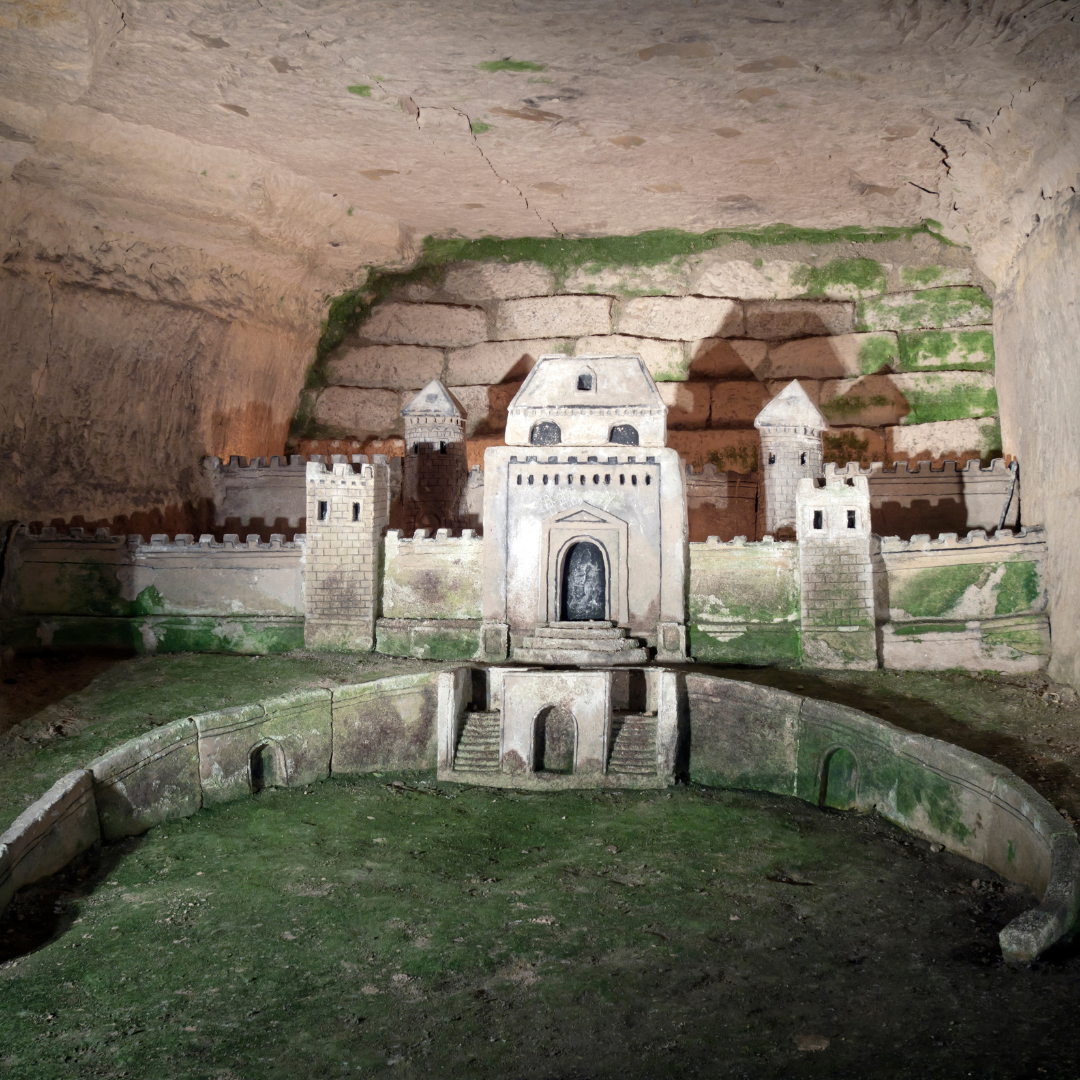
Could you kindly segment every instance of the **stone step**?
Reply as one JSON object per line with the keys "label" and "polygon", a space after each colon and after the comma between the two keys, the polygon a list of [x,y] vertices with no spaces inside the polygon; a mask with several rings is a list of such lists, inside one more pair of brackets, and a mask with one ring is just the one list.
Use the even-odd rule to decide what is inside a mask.
{"label": "stone step", "polygon": [[644,648],[632,648],[619,652],[611,652],[588,649],[557,649],[520,647],[515,649],[512,658],[515,663],[520,663],[559,667],[603,667],[629,665],[639,666],[648,662],[648,654]]}
{"label": "stone step", "polygon": [[523,640],[521,648],[539,650],[558,650],[573,653],[581,650],[616,653],[638,648],[638,644],[636,640],[623,637],[610,639],[595,639],[568,641],[536,637],[528,637]]}
{"label": "stone step", "polygon": [[624,628],[607,625],[593,627],[588,624],[574,623],[550,624],[546,626],[539,626],[532,630],[532,636],[538,638],[564,640],[584,640],[593,641],[597,640],[626,638],[627,632]]}
{"label": "stone step", "polygon": [[608,773],[646,776],[656,774],[656,731],[657,719],[655,715],[628,714],[617,714],[613,717],[612,748],[608,763]]}

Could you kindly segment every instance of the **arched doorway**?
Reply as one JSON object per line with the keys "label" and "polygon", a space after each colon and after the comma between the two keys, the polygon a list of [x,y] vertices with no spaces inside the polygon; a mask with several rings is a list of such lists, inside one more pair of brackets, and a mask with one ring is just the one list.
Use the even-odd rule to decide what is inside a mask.
{"label": "arched doorway", "polygon": [[573,772],[576,741],[576,720],[568,710],[555,706],[550,706],[537,713],[534,726],[533,768],[535,772],[543,772],[568,774]]}
{"label": "arched doorway", "polygon": [[530,442],[534,445],[558,445],[561,441],[561,430],[558,424],[550,421],[541,421],[534,425],[530,434]]}
{"label": "arched doorway", "polygon": [[560,618],[565,621],[603,620],[607,618],[607,578],[603,554],[597,545],[589,541],[579,541],[571,547],[565,558],[561,586]]}
{"label": "arched doorway", "polygon": [[837,809],[854,809],[857,805],[858,773],[857,762],[853,754],[847,749],[839,748],[830,753],[825,762],[822,774],[822,786],[819,805]]}
{"label": "arched doorway", "polygon": [[639,437],[637,429],[631,425],[627,424],[621,424],[613,427],[610,433],[610,442],[614,444],[628,445],[639,446]]}
{"label": "arched doorway", "polygon": [[266,741],[258,744],[251,750],[249,757],[250,779],[252,792],[257,793],[269,787],[284,787],[288,786],[287,771],[284,753],[281,747],[273,741]]}

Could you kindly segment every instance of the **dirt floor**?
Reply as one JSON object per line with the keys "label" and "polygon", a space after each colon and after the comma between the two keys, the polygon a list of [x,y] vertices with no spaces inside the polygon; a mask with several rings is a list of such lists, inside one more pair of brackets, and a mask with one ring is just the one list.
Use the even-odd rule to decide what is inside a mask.
{"label": "dirt floor", "polygon": [[[692,1076],[777,1077],[1075,1077],[1080,1075],[1080,1035],[1072,1021],[1080,991],[1080,948],[1064,944],[1035,964],[1015,968],[1002,963],[995,935],[1034,898],[973,863],[941,852],[872,817],[819,810],[789,798],[684,786],[665,792],[531,794],[463,788],[413,774],[343,779],[218,807],[93,853],[67,871],[20,893],[0,922],[0,1076],[16,1078],[87,1077],[194,1078],[410,1076],[558,1078]],[[182,714],[308,685],[329,685],[383,672],[382,664],[304,655],[278,658],[166,657],[126,661],[89,673],[36,681],[46,707],[0,736],[0,821],[7,821],[62,773],[105,747]],[[901,726],[948,739],[1009,765],[1072,817],[1080,813],[1080,706],[1073,692],[1038,677],[710,669],[862,708]]]}

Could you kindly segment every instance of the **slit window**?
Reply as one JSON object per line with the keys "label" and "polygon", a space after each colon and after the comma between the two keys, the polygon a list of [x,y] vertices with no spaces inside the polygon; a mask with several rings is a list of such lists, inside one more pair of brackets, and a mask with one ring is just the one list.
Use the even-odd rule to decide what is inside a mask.
{"label": "slit window", "polygon": [[621,485],[625,485],[625,474],[620,474],[619,479],[620,486]]}
{"label": "slit window", "polygon": [[534,475],[530,474],[528,478],[528,484],[533,486],[534,482]]}
{"label": "slit window", "polygon": [[318,509],[317,516],[319,521],[324,521],[327,519],[328,507],[327,501],[320,500],[318,503]]}
{"label": "slit window", "polygon": [[583,487],[586,483],[586,478],[585,474],[581,474],[580,479],[580,483]]}
{"label": "slit window", "polygon": [[800,465],[807,465],[807,453],[803,451],[800,455]]}
{"label": "slit window", "polygon": [[518,473],[516,482],[519,487],[522,483],[522,475]]}
{"label": "slit window", "polygon": [[772,465],[776,463],[776,458],[775,453],[770,453],[768,456],[768,464]]}
{"label": "slit window", "polygon": [[352,505],[352,522],[360,522],[360,503],[355,501]]}
{"label": "slit window", "polygon": [[591,391],[593,388],[593,376],[589,373],[579,374],[577,381],[577,390],[582,391]]}
{"label": "slit window", "polygon": [[558,486],[560,481],[560,474],[554,474],[554,483],[557,487]]}
{"label": "slit window", "polygon": [[599,475],[594,473],[593,480],[594,485],[598,485],[599,483]]}
{"label": "slit window", "polygon": [[636,486],[638,482],[637,474],[631,474],[631,482],[632,486]]}
{"label": "slit window", "polygon": [[823,528],[823,510],[813,510],[813,527],[815,530],[819,530]]}
{"label": "slit window", "polygon": [[646,474],[645,478],[645,482],[646,486],[650,485],[651,483],[651,476],[647,474]]}
{"label": "slit window", "polygon": [[447,443],[443,440],[440,444],[440,454],[447,454]]}
{"label": "slit window", "polygon": [[856,510],[847,510],[847,529],[856,529]]}
{"label": "slit window", "polygon": [[604,484],[609,485],[611,481],[611,477],[610,474],[605,474],[604,479]]}
{"label": "slit window", "polygon": [[542,481],[545,486],[549,483],[549,478],[548,474],[543,474]]}

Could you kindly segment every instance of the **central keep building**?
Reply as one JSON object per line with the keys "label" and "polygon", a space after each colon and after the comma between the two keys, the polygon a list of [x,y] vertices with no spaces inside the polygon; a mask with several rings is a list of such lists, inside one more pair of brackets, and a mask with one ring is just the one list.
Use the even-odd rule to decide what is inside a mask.
{"label": "central keep building", "polygon": [[633,662],[625,635],[656,647],[658,659],[685,659],[685,591],[687,568],[687,521],[683,474],[676,451],[666,447],[666,408],[640,356],[541,356],[509,406],[504,444],[485,451],[483,624],[481,650],[484,660],[505,660],[511,638],[517,659],[548,659],[559,648],[610,652],[614,663]]}

